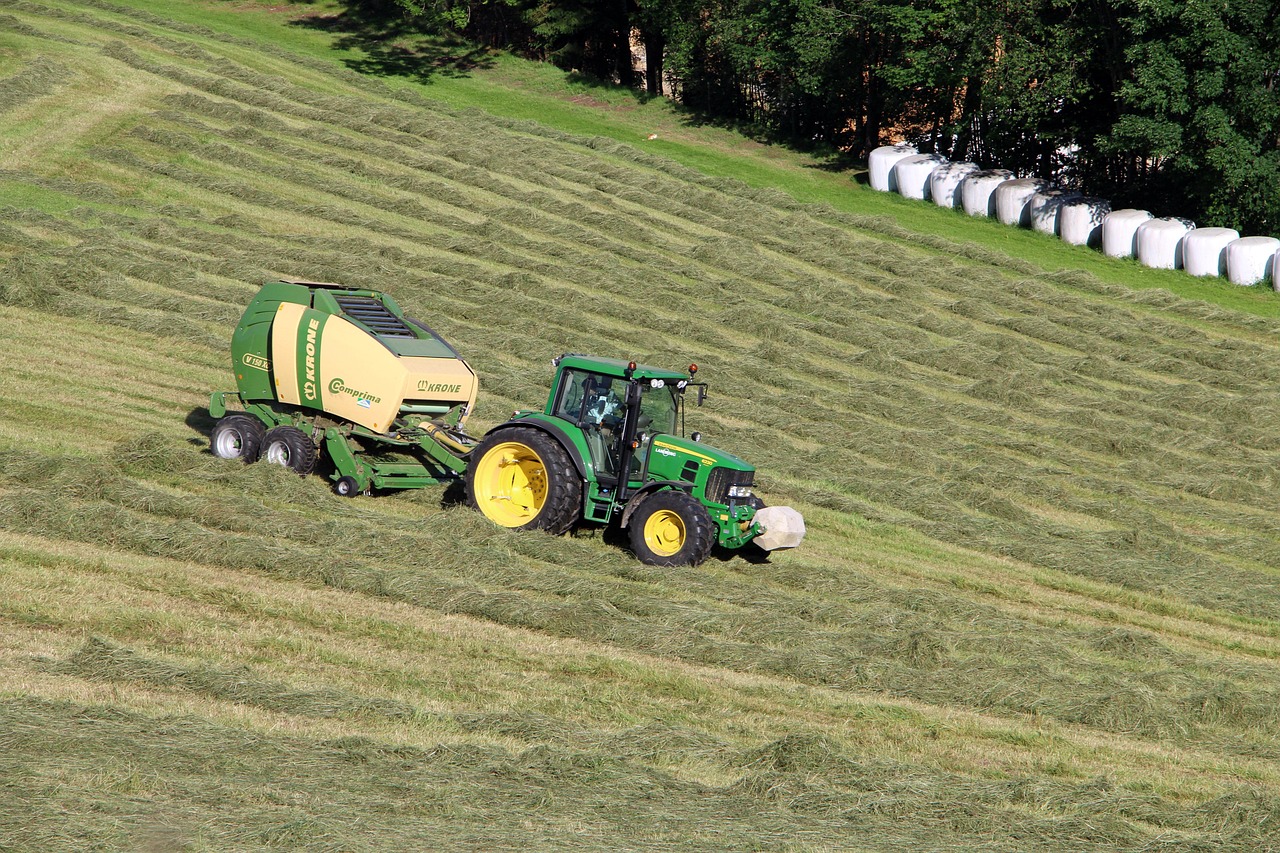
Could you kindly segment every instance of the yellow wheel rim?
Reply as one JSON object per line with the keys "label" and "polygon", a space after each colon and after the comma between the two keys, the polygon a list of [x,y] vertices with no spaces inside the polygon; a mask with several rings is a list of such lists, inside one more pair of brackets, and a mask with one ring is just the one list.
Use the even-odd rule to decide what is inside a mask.
{"label": "yellow wheel rim", "polygon": [[684,522],[678,513],[664,509],[653,513],[644,523],[644,539],[650,550],[660,556],[669,557],[678,553],[684,546],[686,539],[686,530]]}
{"label": "yellow wheel rim", "polygon": [[504,527],[520,527],[534,520],[543,508],[547,497],[547,477],[545,465],[536,452],[520,442],[506,442],[495,446],[477,462],[473,482],[476,502],[479,508],[489,519]]}

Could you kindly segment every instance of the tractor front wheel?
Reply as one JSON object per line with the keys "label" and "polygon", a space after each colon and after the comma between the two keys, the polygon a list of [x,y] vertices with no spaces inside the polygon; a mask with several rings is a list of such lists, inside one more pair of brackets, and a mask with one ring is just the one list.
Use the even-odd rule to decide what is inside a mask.
{"label": "tractor front wheel", "polygon": [[263,444],[265,428],[257,418],[243,413],[227,414],[218,420],[211,433],[210,442],[211,451],[215,456],[225,459],[240,459],[246,463],[255,462],[259,457]]}
{"label": "tractor front wheel", "polygon": [[291,426],[278,426],[266,432],[263,441],[262,458],[269,462],[282,465],[305,477],[314,471],[317,460],[317,451],[313,440],[298,428]]}
{"label": "tractor front wheel", "polygon": [[705,507],[689,493],[670,490],[653,492],[643,500],[629,520],[628,528],[632,550],[640,561],[649,565],[672,566],[698,565],[708,557],[715,542],[713,523]]}
{"label": "tractor front wheel", "polygon": [[582,482],[567,452],[556,439],[539,430],[525,427],[508,427],[488,434],[470,454],[465,483],[468,503],[498,525],[510,528],[535,529],[557,534],[565,533],[579,519],[582,499]]}

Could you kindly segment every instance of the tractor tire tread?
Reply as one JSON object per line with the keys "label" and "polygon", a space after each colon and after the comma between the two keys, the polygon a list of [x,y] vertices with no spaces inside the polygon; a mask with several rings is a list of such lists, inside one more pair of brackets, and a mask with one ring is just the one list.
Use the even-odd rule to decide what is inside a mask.
{"label": "tractor tire tread", "polygon": [[[671,567],[699,565],[709,557],[717,540],[716,534],[709,512],[696,498],[686,492],[668,489],[651,493],[638,507],[628,523],[629,536],[633,553],[644,564]],[[677,553],[669,556],[659,555],[650,550],[644,539],[645,523],[653,513],[664,509],[678,513],[685,524],[686,540],[684,547]]]}
{"label": "tractor tire tread", "polygon": [[518,529],[541,530],[553,535],[560,535],[569,531],[581,518],[582,482],[570,456],[557,439],[539,429],[527,427],[505,427],[486,434],[469,456],[470,461],[465,478],[466,499],[468,506],[482,513],[475,495],[474,478],[477,463],[496,445],[509,442],[519,442],[537,453],[546,467],[548,486],[547,502],[535,518]]}

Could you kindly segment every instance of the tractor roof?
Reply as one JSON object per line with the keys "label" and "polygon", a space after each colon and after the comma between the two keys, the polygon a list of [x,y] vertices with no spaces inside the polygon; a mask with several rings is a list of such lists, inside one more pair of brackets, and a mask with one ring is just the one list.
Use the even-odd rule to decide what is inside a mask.
{"label": "tractor roof", "polygon": [[[588,356],[577,354],[565,354],[557,360],[558,366],[592,371],[616,377],[623,377],[630,362],[619,359]],[[645,365],[637,365],[632,377],[639,379],[659,379],[669,381],[689,380],[691,376],[686,372],[677,371]]]}

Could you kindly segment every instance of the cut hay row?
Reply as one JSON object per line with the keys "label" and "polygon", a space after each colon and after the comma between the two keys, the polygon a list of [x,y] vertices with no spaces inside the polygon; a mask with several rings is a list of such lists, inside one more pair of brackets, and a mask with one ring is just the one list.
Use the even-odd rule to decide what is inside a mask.
{"label": "cut hay row", "polygon": [[[480,523],[456,514],[398,530],[361,531],[366,519],[348,519],[342,527],[306,521],[292,510],[248,512],[229,497],[165,494],[99,464],[86,479],[84,471],[54,458],[27,457],[6,462],[5,477],[13,483],[46,482],[61,496],[53,502],[32,490],[15,488],[1,498],[9,530],[30,533],[43,531],[147,555],[192,559],[201,554],[217,554],[219,564],[406,600],[418,605],[620,646],[698,664],[772,673],[819,685],[881,689],[929,703],[966,706],[998,713],[1036,713],[1066,722],[1147,737],[1202,739],[1224,711],[1205,717],[1205,696],[1231,688],[1237,724],[1248,723],[1250,744],[1268,724],[1269,670],[1239,661],[1227,667],[1169,649],[1154,657],[1150,643],[1135,649],[1106,646],[1112,628],[1073,631],[1042,624],[1032,629],[979,604],[957,609],[955,602],[907,589],[896,606],[891,589],[876,590],[869,580],[848,587],[848,601],[828,584],[821,599],[811,599],[804,561],[792,568],[789,582],[770,595],[752,584],[688,573],[682,604],[646,594],[646,571],[610,580],[597,574],[615,559],[592,568],[574,543],[510,541],[509,547],[537,546],[516,560],[494,561],[487,536],[449,557],[430,543],[461,520],[479,533]],[[144,446],[116,453],[136,470],[175,471],[173,456]],[[312,553],[313,562],[338,536],[349,556],[315,573],[284,557]],[[1138,703],[1120,707],[1113,704],[1124,684],[1139,685],[1149,676],[1153,691]],[[1071,677],[1085,657],[1090,659],[1087,680]],[[562,556],[576,552],[578,568],[565,572]],[[1002,666],[988,656],[997,649],[1010,655]],[[382,567],[399,559],[405,562],[393,574]],[[1107,658],[1114,656],[1118,668],[1107,676]],[[944,666],[949,676],[943,683],[934,674]],[[483,592],[488,585],[506,592]]]}

